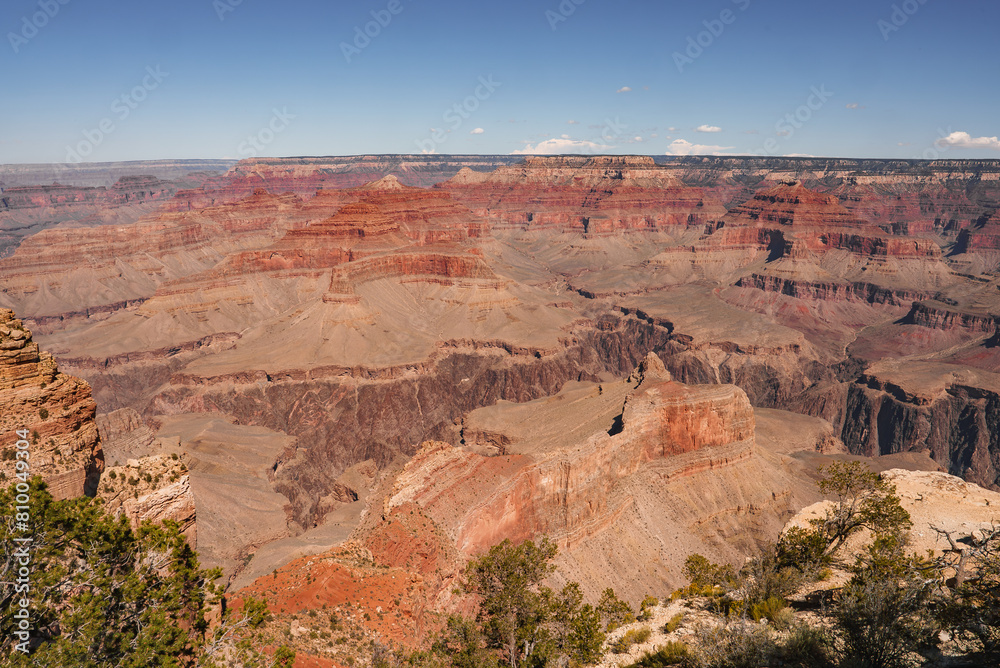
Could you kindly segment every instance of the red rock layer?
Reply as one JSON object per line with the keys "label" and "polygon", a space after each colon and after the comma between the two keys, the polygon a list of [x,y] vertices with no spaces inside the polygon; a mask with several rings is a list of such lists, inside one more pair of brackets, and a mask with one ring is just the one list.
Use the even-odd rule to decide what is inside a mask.
{"label": "red rock layer", "polygon": [[725,210],[719,203],[706,197],[701,190],[683,186],[666,170],[656,165],[651,158],[639,156],[604,156],[592,158],[570,157],[532,157],[517,165],[500,168],[488,175],[464,169],[452,179],[440,186],[479,214],[499,223],[536,229],[551,228],[588,233],[609,233],[619,230],[653,230],[691,224],[703,224],[724,214]]}
{"label": "red rock layer", "polygon": [[866,259],[889,258],[939,259],[942,253],[937,243],[929,239],[902,238],[888,235],[880,229],[856,218],[832,196],[807,189],[800,182],[784,183],[759,193],[727,214],[721,223],[706,228],[705,247],[727,249],[756,244],[760,248],[769,250],[771,260],[781,257],[805,258],[823,254],[831,250],[844,250]]}
{"label": "red rock layer", "polygon": [[977,225],[964,230],[960,235],[957,243],[958,249],[962,252],[973,252],[982,250],[993,251],[1000,250],[1000,210],[997,211]]}
{"label": "red rock layer", "polygon": [[904,323],[946,331],[959,329],[986,335],[995,333],[997,329],[996,315],[988,313],[981,313],[965,312],[951,308],[947,305],[937,302],[914,302],[910,311],[904,319]]}
{"label": "red rock layer", "polygon": [[872,304],[885,304],[895,306],[905,306],[914,300],[931,298],[931,294],[926,291],[891,289],[869,283],[859,282],[814,282],[755,273],[737,280],[736,286],[754,288],[767,292],[773,292],[801,299],[847,302],[857,301]]}

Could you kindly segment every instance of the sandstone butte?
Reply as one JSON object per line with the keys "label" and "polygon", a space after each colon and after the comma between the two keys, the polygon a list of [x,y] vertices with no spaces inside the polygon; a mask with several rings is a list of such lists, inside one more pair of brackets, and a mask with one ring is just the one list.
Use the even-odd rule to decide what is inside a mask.
{"label": "sandstone butte", "polygon": [[[358,601],[379,632],[403,639],[427,627],[435,612],[463,607],[451,588],[460,564],[495,540],[551,534],[562,547],[562,577],[584,581],[589,597],[607,584],[638,600],[635,573],[660,590],[680,584],[678,566],[691,550],[736,562],[816,496],[810,472],[831,457],[866,457],[879,468],[940,469],[995,490],[1000,480],[998,303],[1000,258],[991,240],[1000,203],[1000,162],[744,158],[359,156],[242,161],[223,173],[162,171],[137,174],[67,185],[18,181],[0,213],[10,221],[39,221],[0,257],[0,306],[14,309],[65,370],[91,383],[109,472],[138,481],[131,493],[104,473],[97,491],[133,517],[169,514],[185,524],[208,565],[222,565],[233,587],[266,591],[285,610]],[[28,404],[52,390],[38,381]]]}

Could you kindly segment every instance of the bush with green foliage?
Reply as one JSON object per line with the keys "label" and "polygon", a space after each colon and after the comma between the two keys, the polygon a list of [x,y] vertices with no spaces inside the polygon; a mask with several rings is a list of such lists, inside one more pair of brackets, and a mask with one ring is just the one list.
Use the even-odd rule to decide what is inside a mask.
{"label": "bush with green foliage", "polygon": [[601,618],[604,622],[606,631],[610,632],[625,624],[635,622],[635,615],[628,603],[619,599],[612,588],[607,588],[603,593],[596,609]]}
{"label": "bush with green foliage", "polygon": [[655,608],[659,606],[659,599],[650,595],[648,595],[641,601],[639,613],[636,617],[637,621],[649,621],[653,616]]}
{"label": "bush with green foliage", "polygon": [[684,613],[677,613],[670,618],[663,627],[662,630],[664,634],[669,634],[675,632],[683,622],[686,616]]}
{"label": "bush with green foliage", "polygon": [[[34,632],[30,657],[4,646],[4,665],[60,666],[141,668],[147,666],[181,666],[191,662],[197,654],[208,626],[205,616],[206,604],[216,591],[212,583],[221,573],[201,569],[196,555],[173,521],[157,527],[146,523],[133,533],[126,518],[106,515],[101,501],[89,498],[55,501],[38,477],[29,482],[28,531],[14,531],[15,488],[0,491],[0,553],[8,557],[0,562],[0,602],[5,614],[0,620],[0,634],[11,639],[16,623],[12,615],[15,597],[27,596]],[[14,556],[19,546],[14,539],[30,535],[30,592],[17,592],[15,581],[19,565]]]}
{"label": "bush with green foliage", "polygon": [[766,626],[748,622],[744,620],[738,620],[725,625],[699,628],[697,632],[699,662],[706,668],[759,668],[770,665],[771,661],[777,656],[777,647]]}
{"label": "bush with green foliage", "polygon": [[582,595],[578,583],[568,583],[559,593],[541,585],[541,581],[555,570],[549,563],[557,553],[556,546],[544,537],[538,544],[528,540],[516,546],[508,540],[496,545],[486,554],[470,562],[465,571],[465,591],[479,597],[478,617],[485,646],[499,650],[501,660],[513,668],[523,665],[542,666],[563,657],[580,665],[598,661],[605,636],[602,630],[599,610],[582,602]]}
{"label": "bush with green foliage", "polygon": [[633,645],[642,643],[648,641],[651,636],[651,629],[646,626],[628,630],[615,641],[611,645],[612,651],[619,654],[628,652]]}
{"label": "bush with green foliage", "polygon": [[[248,599],[241,617],[231,612],[211,631],[205,613],[221,592],[212,584],[221,572],[201,569],[197,556],[173,521],[157,525],[145,523],[134,532],[125,518],[108,516],[100,499],[86,498],[55,500],[37,476],[28,482],[28,504],[15,503],[15,487],[0,491],[0,631],[5,639],[15,637],[14,602],[26,597],[31,618],[30,654],[25,655],[7,642],[0,649],[0,664],[11,667],[140,668],[151,666],[166,668],[227,666],[234,657],[243,657],[238,664],[247,668],[266,665],[290,668],[295,653],[285,647],[270,658],[253,647],[240,631],[263,624],[267,615],[266,602]],[[29,592],[18,590],[17,571],[22,566],[17,539],[30,536]],[[15,505],[27,505],[27,528],[20,530],[14,520]],[[219,665],[214,659],[228,657]]]}
{"label": "bush with green foliage", "polygon": [[776,596],[772,596],[762,601],[752,604],[749,609],[750,617],[755,621],[767,620],[776,628],[783,630],[789,628],[791,624],[793,614],[784,599]]}
{"label": "bush with green foliage", "polygon": [[636,662],[630,664],[625,668],[662,668],[670,666],[692,667],[696,665],[695,655],[690,650],[686,644],[679,642],[667,642],[655,651],[647,653]]}
{"label": "bush with green foliage", "polygon": [[825,630],[801,624],[794,627],[779,648],[778,653],[783,666],[790,668],[831,668],[834,664],[834,651],[833,640]]}
{"label": "bush with green foliage", "polygon": [[932,562],[919,556],[905,553],[905,541],[900,536],[883,536],[877,538],[858,558],[852,569],[853,574],[834,610],[837,633],[841,641],[844,661],[858,668],[904,668],[911,665],[911,653],[934,644],[939,628],[931,614],[930,604],[937,588],[937,579]]}

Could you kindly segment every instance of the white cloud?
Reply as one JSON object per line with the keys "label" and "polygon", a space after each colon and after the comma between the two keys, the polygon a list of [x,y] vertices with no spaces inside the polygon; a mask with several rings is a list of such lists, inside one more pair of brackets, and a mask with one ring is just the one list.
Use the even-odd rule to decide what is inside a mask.
{"label": "white cloud", "polygon": [[845,108],[850,109],[858,109],[859,107],[858,103],[849,103],[845,105]]}
{"label": "white cloud", "polygon": [[561,137],[563,139],[569,139],[571,138],[570,135],[566,134],[562,134]]}
{"label": "white cloud", "polygon": [[669,132],[675,132],[679,129],[675,127],[668,127],[667,130]]}
{"label": "white cloud", "polygon": [[959,148],[976,148],[991,149],[1000,151],[1000,140],[997,136],[991,137],[983,137],[973,138],[968,132],[953,132],[947,136],[936,141],[935,144],[939,146],[947,146]]}
{"label": "white cloud", "polygon": [[633,91],[630,87],[626,86],[621,88],[616,91],[618,93],[625,93]]}
{"label": "white cloud", "polygon": [[722,131],[721,127],[716,126],[712,126],[705,124],[698,126],[695,130],[696,132],[709,133],[717,133]]}
{"label": "white cloud", "polygon": [[483,134],[485,132],[483,128],[477,127],[470,132],[470,134],[475,135]]}
{"label": "white cloud", "polygon": [[566,122],[571,125],[575,125],[579,124],[579,121],[575,120],[570,120]]}
{"label": "white cloud", "polygon": [[908,146],[912,144],[909,142],[899,142],[898,141],[897,146]]}
{"label": "white cloud", "polygon": [[609,151],[613,146],[599,144],[589,141],[561,138],[557,139],[550,139],[540,142],[534,147],[530,144],[526,145],[524,149],[512,151],[511,154],[542,154],[585,153],[600,153]]}
{"label": "white cloud", "polygon": [[717,155],[724,151],[735,148],[731,146],[723,146],[695,144],[683,139],[676,139],[667,147],[666,155],[704,155],[706,154]]}

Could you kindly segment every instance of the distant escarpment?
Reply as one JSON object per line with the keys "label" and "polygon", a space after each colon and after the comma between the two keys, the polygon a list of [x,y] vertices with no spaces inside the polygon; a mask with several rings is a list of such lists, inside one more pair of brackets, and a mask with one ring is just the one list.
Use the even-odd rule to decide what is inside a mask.
{"label": "distant escarpment", "polygon": [[875,364],[855,383],[850,386],[841,438],[852,452],[870,456],[904,452],[927,451],[951,473],[990,489],[1000,489],[1000,375],[978,369],[963,369],[954,365],[928,361],[892,361]]}
{"label": "distant escarpment", "polygon": [[[122,176],[108,186],[69,185],[65,178],[77,172],[70,170],[56,174],[53,181],[37,181],[30,185],[9,185],[0,189],[0,258],[11,254],[22,240],[45,229],[61,225],[74,225],[88,227],[108,225],[130,225],[144,215],[150,214],[163,204],[171,200],[178,191],[201,184],[210,174],[195,172],[181,174],[177,180],[162,180],[146,173]],[[0,174],[11,167],[0,166]]]}
{"label": "distant escarpment", "polygon": [[670,172],[656,165],[651,158],[641,156],[591,157],[530,157],[520,164],[501,168],[490,174],[481,174],[465,169],[440,186],[496,226],[518,227],[530,230],[554,230],[593,234],[607,234],[623,230],[671,230],[688,225],[701,225],[724,214],[726,209],[698,189],[681,185]]}
{"label": "distant escarpment", "polygon": [[[62,499],[94,494],[105,462],[95,422],[96,405],[86,382],[60,372],[52,356],[40,350],[29,332],[11,310],[0,309],[0,404],[3,408],[0,418],[0,450],[4,454],[0,463],[0,478],[6,484],[14,480],[16,462],[27,461],[31,475],[41,475],[55,498]],[[16,448],[15,444],[22,439],[30,444],[27,448]],[[26,452],[27,456],[19,456],[17,452]]]}

